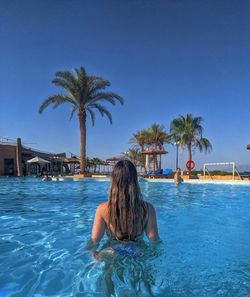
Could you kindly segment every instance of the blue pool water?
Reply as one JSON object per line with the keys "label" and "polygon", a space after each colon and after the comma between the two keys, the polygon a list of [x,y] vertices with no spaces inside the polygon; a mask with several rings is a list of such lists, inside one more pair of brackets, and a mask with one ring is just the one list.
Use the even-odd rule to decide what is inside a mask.
{"label": "blue pool water", "polygon": [[146,240],[139,248],[141,252],[132,257],[108,255],[103,261],[97,262],[85,248],[90,235],[95,208],[101,202],[106,200],[109,182],[95,180],[43,182],[39,179],[22,179],[0,178],[0,296],[61,296],[166,296],[181,297],[185,296],[210,297],[218,296],[235,297],[250,297],[250,186],[200,184],[184,184],[177,186],[171,183],[162,183],[142,181],[141,188],[145,199],[154,204],[157,212],[159,232],[162,242],[154,246],[149,245]]}

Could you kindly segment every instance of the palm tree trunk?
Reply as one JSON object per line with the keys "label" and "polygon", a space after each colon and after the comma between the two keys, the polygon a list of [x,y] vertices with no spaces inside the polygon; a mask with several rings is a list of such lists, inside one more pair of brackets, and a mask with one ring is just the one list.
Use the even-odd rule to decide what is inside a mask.
{"label": "palm tree trunk", "polygon": [[[187,144],[188,152],[188,160],[191,161],[192,160],[192,156],[191,143],[189,144]],[[188,171],[189,173],[189,177],[191,172],[191,171],[190,167]]]}
{"label": "palm tree trunk", "polygon": [[85,111],[80,111],[78,114],[79,121],[80,127],[80,174],[84,174],[85,173],[86,163],[86,115]]}

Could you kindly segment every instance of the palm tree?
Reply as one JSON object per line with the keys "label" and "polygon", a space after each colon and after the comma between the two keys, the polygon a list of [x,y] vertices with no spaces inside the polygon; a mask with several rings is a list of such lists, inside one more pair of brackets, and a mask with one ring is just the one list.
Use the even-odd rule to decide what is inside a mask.
{"label": "palm tree", "polygon": [[133,136],[129,141],[129,143],[135,144],[136,149],[137,148],[139,147],[141,150],[142,151],[147,147],[150,145],[150,136],[149,129],[142,129],[133,134]]}
{"label": "palm tree", "polygon": [[[187,114],[185,117],[181,115],[177,118],[172,121],[170,127],[171,138],[175,141],[179,141],[180,147],[181,149],[186,146],[188,150],[188,160],[192,161],[192,148],[198,148],[201,153],[203,151],[208,152],[212,150],[212,146],[209,140],[203,137],[203,128],[201,125],[203,118],[200,116],[195,117],[191,114]],[[189,175],[191,171],[189,167]]]}
{"label": "palm tree", "polygon": [[152,144],[155,148],[156,149],[164,150],[164,143],[168,142],[168,138],[169,136],[167,132],[166,134],[165,127],[162,125],[158,125],[160,124],[153,123],[149,129],[150,138],[151,146]]}
{"label": "palm tree", "polygon": [[99,165],[99,166],[103,164],[103,161],[99,158],[95,157],[91,159],[92,166],[94,167],[94,172],[96,172],[96,169],[98,165]]}
{"label": "palm tree", "polygon": [[[165,127],[162,125],[158,125],[160,124],[153,123],[149,129],[150,139],[151,145],[153,145],[155,149],[164,150],[164,143],[169,142],[169,136],[167,132],[166,134]],[[154,161],[156,164],[157,169],[160,168],[161,168],[161,154],[160,157],[159,164],[158,164],[156,155],[152,157],[154,157]]]}
{"label": "palm tree", "polygon": [[87,75],[84,67],[80,67],[80,69],[74,68],[72,72],[66,71],[60,72],[56,72],[55,77],[51,82],[56,85],[63,88],[65,92],[64,94],[55,94],[47,98],[42,104],[39,109],[39,113],[42,113],[46,107],[52,104],[54,108],[64,103],[67,103],[71,105],[70,119],[72,118],[75,112],[77,112],[80,128],[80,173],[84,174],[86,165],[86,121],[87,115],[90,115],[92,126],[94,126],[95,120],[95,114],[94,110],[98,110],[102,117],[106,115],[112,125],[112,116],[105,106],[101,105],[102,102],[108,102],[114,105],[118,100],[122,105],[124,102],[123,98],[114,92],[105,92],[104,89],[112,84],[110,82],[100,77]]}
{"label": "palm tree", "polygon": [[140,130],[133,134],[133,136],[129,141],[129,143],[133,143],[136,147],[140,147],[142,151],[146,148],[145,147],[149,148],[160,149],[164,149],[163,144],[164,146],[164,143],[168,142],[168,135],[165,131],[165,127],[162,125],[158,125],[160,124],[153,123],[149,128]]}
{"label": "palm tree", "polygon": [[[133,134],[133,136],[129,141],[129,143],[131,143],[135,144],[135,148],[139,148],[143,151],[146,147],[150,149],[155,149],[164,150],[164,143],[168,142],[169,140],[169,136],[167,132],[166,134],[165,127],[162,125],[158,125],[160,124],[153,123],[149,128],[140,130]],[[160,160],[159,164],[158,164],[156,156],[151,157],[152,161],[156,164],[156,168],[161,167],[161,154],[160,156]]]}
{"label": "palm tree", "polygon": [[121,154],[126,158],[127,158],[137,167],[143,167],[146,172],[145,163],[146,159],[145,155],[141,154],[141,152],[139,148],[131,148],[126,152]]}

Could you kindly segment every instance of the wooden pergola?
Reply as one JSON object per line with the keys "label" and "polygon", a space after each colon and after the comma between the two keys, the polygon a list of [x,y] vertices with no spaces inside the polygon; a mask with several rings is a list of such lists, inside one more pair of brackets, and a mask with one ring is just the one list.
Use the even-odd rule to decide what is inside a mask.
{"label": "wooden pergola", "polygon": [[61,174],[63,171],[63,167],[66,163],[69,167],[70,172],[74,174],[75,172],[75,165],[80,163],[80,159],[76,157],[53,157],[52,159],[51,157],[51,162],[55,167],[59,168]]}
{"label": "wooden pergola", "polygon": [[154,157],[153,162],[153,172],[155,172],[156,163],[157,156],[160,156],[160,164],[161,162],[161,157],[163,154],[167,154],[168,152],[164,150],[155,149],[151,149],[149,150],[145,150],[141,152],[142,154],[146,155],[146,161],[145,166],[148,171],[149,167],[149,156],[156,156],[156,160]]}
{"label": "wooden pergola", "polygon": [[106,161],[110,166],[114,166],[120,159],[119,157],[112,156],[114,157],[110,157],[106,159]]}
{"label": "wooden pergola", "polygon": [[114,156],[112,157],[110,157],[105,160],[106,161],[106,165],[109,167],[110,165],[113,169],[114,166],[121,158]]}

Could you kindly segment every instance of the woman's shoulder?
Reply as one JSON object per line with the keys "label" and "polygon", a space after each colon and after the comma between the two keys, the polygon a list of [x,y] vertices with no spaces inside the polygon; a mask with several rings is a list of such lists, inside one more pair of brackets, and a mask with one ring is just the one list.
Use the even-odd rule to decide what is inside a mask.
{"label": "woman's shoulder", "polygon": [[104,203],[100,203],[97,208],[96,211],[100,215],[105,219],[106,219],[108,212],[108,202],[102,202]]}
{"label": "woman's shoulder", "polygon": [[146,202],[147,210],[147,216],[148,220],[156,216],[156,214],[155,207],[153,206],[154,205],[148,202]]}
{"label": "woman's shoulder", "polygon": [[147,207],[149,212],[154,211],[154,207],[151,203],[147,202],[145,202],[145,203]]}
{"label": "woman's shoulder", "polygon": [[100,209],[104,209],[108,207],[108,201],[104,202],[103,202],[99,204],[97,208]]}

